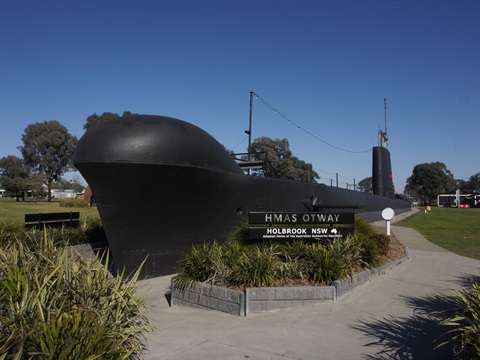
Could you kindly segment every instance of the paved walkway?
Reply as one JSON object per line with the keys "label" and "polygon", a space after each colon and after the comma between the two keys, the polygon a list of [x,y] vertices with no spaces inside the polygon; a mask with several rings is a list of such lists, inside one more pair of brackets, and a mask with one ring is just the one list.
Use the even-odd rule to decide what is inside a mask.
{"label": "paved walkway", "polygon": [[[146,299],[149,309],[149,319],[158,329],[148,337],[146,358],[172,360],[209,359],[297,360],[318,359],[334,360],[369,359],[449,359],[451,353],[448,347],[435,350],[434,340],[444,331],[437,326],[434,310],[442,309],[450,305],[445,295],[466,284],[464,277],[468,274],[479,277],[480,261],[456,255],[432,244],[412,229],[392,225],[392,232],[409,250],[410,258],[383,276],[378,277],[346,294],[335,303],[328,302],[310,307],[239,317],[218,312],[174,306],[170,308],[165,294],[169,292],[170,276],[156,278],[144,281],[145,288],[150,289]],[[397,216],[397,221],[412,213]]]}

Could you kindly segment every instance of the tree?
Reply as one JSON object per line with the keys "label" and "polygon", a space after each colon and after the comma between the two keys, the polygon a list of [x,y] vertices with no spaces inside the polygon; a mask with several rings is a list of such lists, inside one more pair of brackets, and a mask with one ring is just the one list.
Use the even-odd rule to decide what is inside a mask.
{"label": "tree", "polygon": [[366,192],[372,192],[372,177],[367,177],[360,181],[359,182],[357,185],[359,191]]}
{"label": "tree", "polygon": [[[86,131],[87,130],[101,122],[108,120],[115,119],[120,117],[120,115],[116,113],[106,112],[104,112],[99,116],[95,113],[86,118],[86,122],[83,127]],[[123,116],[133,115],[132,114],[132,112],[128,111],[124,111],[122,115]]]}
{"label": "tree", "polygon": [[440,194],[454,191],[456,187],[456,182],[451,172],[447,168],[445,164],[440,162],[434,162],[430,163],[425,163],[416,165],[413,170],[412,175],[407,180],[406,191],[415,196],[424,203],[431,202]]}
{"label": "tree", "polygon": [[5,190],[16,194],[15,195],[18,202],[20,194],[24,194],[28,187],[28,179],[30,176],[30,168],[26,166],[20,158],[13,155],[9,155],[0,159],[0,181]]}
{"label": "tree", "polygon": [[60,179],[62,180],[56,182],[56,184],[51,187],[56,188],[62,190],[73,190],[77,193],[81,193],[85,188],[85,187],[82,183],[79,176],[75,175],[70,180]]}
{"label": "tree", "polygon": [[255,161],[265,161],[269,163],[277,177],[284,179],[296,180],[310,182],[317,182],[315,181],[321,177],[313,170],[312,165],[295,157],[289,147],[289,143],[287,139],[273,139],[266,137],[256,138],[249,148],[249,152]]}
{"label": "tree", "polygon": [[464,191],[464,189],[468,189],[468,185],[467,181],[466,181],[462,179],[456,179],[456,189],[461,189],[459,190]]}
{"label": "tree", "polygon": [[24,145],[19,147],[24,159],[24,162],[29,165],[34,173],[45,175],[45,183],[48,189],[48,201],[51,201],[51,193],[52,183],[61,179],[61,175],[68,171],[73,170],[72,156],[77,142],[77,138],[71,135],[66,128],[56,120],[52,120],[28,125],[25,130],[22,139]]}
{"label": "tree", "polygon": [[475,174],[470,177],[466,184],[466,188],[470,190],[471,191],[475,191],[480,192],[480,172]]}

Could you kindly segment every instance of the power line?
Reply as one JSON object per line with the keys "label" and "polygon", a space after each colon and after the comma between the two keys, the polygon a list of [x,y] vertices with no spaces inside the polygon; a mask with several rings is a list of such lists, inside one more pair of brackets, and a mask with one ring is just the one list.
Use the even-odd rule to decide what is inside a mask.
{"label": "power line", "polygon": [[[407,185],[404,185],[403,181],[400,180],[396,172],[392,170],[393,174],[394,174],[397,181],[404,190],[406,186]],[[403,193],[403,190],[402,191]]]}
{"label": "power line", "polygon": [[[354,181],[355,183],[356,179],[354,178],[348,178],[339,174],[340,173],[333,173],[320,170],[316,168],[312,168],[318,173],[319,172],[333,176],[337,177],[335,178],[337,179],[342,178],[348,181]],[[348,185],[354,185],[344,182],[338,181],[338,183],[342,183]],[[330,180],[332,180],[331,178]]]}
{"label": "power line", "polygon": [[246,137],[231,149],[232,150],[234,150],[236,148],[248,139],[248,136]]}
{"label": "power line", "polygon": [[297,128],[301,130],[316,140],[321,142],[328,146],[333,148],[339,150],[350,153],[366,153],[372,151],[369,149],[370,150],[360,151],[354,151],[343,148],[332,144],[320,138],[311,132],[299,125],[291,119],[286,116],[281,112],[280,111],[269,104],[261,97],[257,94],[253,92],[256,98],[260,99],[263,104],[268,108],[275,112],[277,114],[278,114],[290,123]]}
{"label": "power line", "polygon": [[331,175],[336,175],[336,173],[333,173],[324,171],[314,168],[315,171]]}

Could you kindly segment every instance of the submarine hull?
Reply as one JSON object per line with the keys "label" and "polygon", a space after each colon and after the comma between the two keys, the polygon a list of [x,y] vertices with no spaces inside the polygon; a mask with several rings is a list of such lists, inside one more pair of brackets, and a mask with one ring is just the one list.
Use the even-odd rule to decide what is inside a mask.
{"label": "submarine hull", "polygon": [[[188,133],[193,125],[175,119],[155,116],[137,116],[132,119],[117,119],[107,124],[99,124],[95,133],[88,134],[90,130],[81,139],[74,155],[74,163],[92,189],[105,231],[109,247],[116,268],[131,273],[145,260],[141,273],[141,277],[152,277],[175,273],[178,260],[194,245],[216,240],[222,243],[234,227],[247,217],[249,211],[284,211],[295,212],[351,209],[358,213],[377,212],[389,207],[402,211],[408,209],[408,204],[401,200],[317,184],[270,178],[246,176],[220,144],[206,133]],[[146,133],[161,142],[162,136],[172,143],[167,149],[156,142],[147,141],[149,146],[144,146]],[[184,150],[185,141],[191,134],[197,143]],[[142,131],[136,134],[136,127],[143,127]],[[219,156],[209,151],[226,153]],[[188,156],[189,151],[194,153],[195,158]],[[109,141],[109,136],[118,139]],[[111,147],[123,149],[113,151]]]}

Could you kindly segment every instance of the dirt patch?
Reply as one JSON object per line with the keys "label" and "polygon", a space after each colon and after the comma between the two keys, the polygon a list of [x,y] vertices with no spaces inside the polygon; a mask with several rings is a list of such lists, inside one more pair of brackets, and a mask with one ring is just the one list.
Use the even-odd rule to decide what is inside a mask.
{"label": "dirt patch", "polygon": [[[405,248],[395,236],[393,233],[388,237],[390,237],[390,241],[389,250],[386,256],[382,257],[382,264],[385,264],[391,261],[396,260],[405,256]],[[382,234],[386,234],[385,228],[377,227],[373,229],[378,233]]]}

